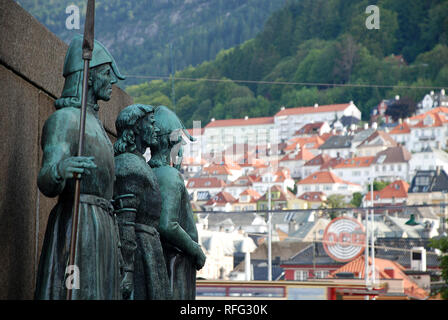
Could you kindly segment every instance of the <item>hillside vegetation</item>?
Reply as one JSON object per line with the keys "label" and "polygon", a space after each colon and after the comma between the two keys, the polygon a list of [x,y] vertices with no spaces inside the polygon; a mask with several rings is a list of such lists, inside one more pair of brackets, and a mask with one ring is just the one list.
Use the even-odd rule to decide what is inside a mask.
{"label": "hillside vegetation", "polygon": [[[123,73],[137,75],[167,75],[171,72],[170,43],[172,47],[172,55],[175,69],[180,70],[190,65],[194,66],[208,60],[212,60],[220,50],[230,48],[255,36],[262,28],[271,13],[284,5],[285,0],[96,0],[96,11],[95,36],[111,51]],[[59,37],[68,43],[76,33],[83,33],[83,24],[87,0],[16,0],[19,4]],[[72,3],[80,7],[81,22],[79,30],[67,30],[66,21],[69,16],[65,10]],[[123,84],[127,85],[143,82],[138,78],[130,78]]]}
{"label": "hillside vegetation", "polygon": [[[417,101],[433,87],[448,87],[448,0],[352,0],[297,0],[288,2],[286,6],[273,13],[262,30],[256,37],[230,49],[221,51],[214,61],[206,62],[196,67],[188,67],[177,73],[173,92],[171,81],[157,80],[127,87],[127,91],[138,102],[156,105],[163,104],[174,108],[188,127],[192,126],[192,120],[201,120],[204,126],[212,117],[219,119],[264,116],[273,116],[282,106],[290,107],[347,102],[351,100],[361,109],[364,119],[368,119],[371,109],[379,103],[381,99],[390,98],[396,95],[407,96]],[[366,7],[374,3],[380,7],[380,30],[367,30],[365,23],[367,18]],[[263,81],[264,83],[250,82],[191,80],[178,80],[182,78]],[[292,82],[301,84],[273,84],[269,82]],[[421,89],[406,88],[410,86],[429,87]],[[303,83],[317,83],[320,85],[303,85]],[[404,58],[404,63],[399,60],[399,54]],[[386,86],[401,86],[394,89]],[[366,84],[374,86],[352,86]]]}

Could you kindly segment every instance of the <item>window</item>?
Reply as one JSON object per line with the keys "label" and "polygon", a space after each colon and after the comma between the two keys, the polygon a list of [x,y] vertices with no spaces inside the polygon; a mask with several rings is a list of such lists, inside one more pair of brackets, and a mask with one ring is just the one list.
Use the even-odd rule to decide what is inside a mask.
{"label": "window", "polygon": [[318,270],[316,271],[315,272],[315,278],[318,279],[323,279],[328,277],[330,273],[329,272],[328,270]]}
{"label": "window", "polygon": [[294,280],[299,281],[307,281],[308,279],[308,270],[296,270],[294,274]]}

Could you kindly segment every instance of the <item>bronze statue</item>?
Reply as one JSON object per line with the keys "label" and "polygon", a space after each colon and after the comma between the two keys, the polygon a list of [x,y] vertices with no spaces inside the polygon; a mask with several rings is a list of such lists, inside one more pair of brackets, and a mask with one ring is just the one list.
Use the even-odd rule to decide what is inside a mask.
{"label": "bronze statue", "polygon": [[118,139],[114,145],[115,155],[115,170],[116,178],[114,192],[114,204],[116,211],[120,234],[124,264],[124,276],[122,287],[124,299],[146,300],[171,299],[171,291],[158,230],[162,201],[157,179],[143,156],[147,148],[152,144],[157,143],[156,136],[159,131],[154,125],[154,110],[152,106],[139,104],[135,104],[127,107],[121,111],[116,121]]}
{"label": "bronze statue", "polygon": [[73,273],[79,279],[79,288],[74,287],[72,299],[120,299],[119,246],[118,228],[114,216],[111,201],[113,195],[114,173],[114,160],[113,147],[98,116],[98,100],[110,100],[113,84],[124,78],[120,73],[113,58],[104,46],[96,40],[91,62],[88,82],[87,113],[85,131],[84,154],[89,156],[77,157],[78,138],[80,115],[83,63],[81,50],[83,37],[77,35],[72,41],[66,54],[63,72],[65,83],[61,98],[55,101],[56,111],[46,120],[43,130],[41,144],[43,151],[42,166],[38,176],[38,186],[42,193],[49,197],[59,196],[57,204],[53,209],[49,217],[37,275],[35,299],[66,299],[66,269],[69,257],[74,191],[74,175],[79,173],[82,177],[80,203],[80,222],[77,240],[77,251],[75,265],[80,273]]}
{"label": "bronze statue", "polygon": [[157,143],[152,143],[150,147],[152,156],[149,162],[157,178],[159,184],[162,203],[159,228],[173,296],[175,300],[195,299],[196,293],[196,270],[200,270],[205,263],[206,258],[198,242],[198,235],[187,190],[180,172],[170,164],[178,168],[181,162],[176,157],[181,155],[182,130],[192,141],[192,139],[175,113],[164,106],[159,106],[155,112],[155,126],[160,129],[158,136]]}

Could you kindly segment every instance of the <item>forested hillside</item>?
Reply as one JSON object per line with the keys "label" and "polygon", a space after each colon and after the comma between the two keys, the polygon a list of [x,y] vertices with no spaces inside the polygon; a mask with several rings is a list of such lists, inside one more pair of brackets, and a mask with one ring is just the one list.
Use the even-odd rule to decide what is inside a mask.
{"label": "forested hillside", "polygon": [[[217,119],[250,116],[270,116],[276,113],[282,105],[289,107],[346,102],[353,100],[363,113],[363,118],[367,120],[371,109],[383,99],[397,95],[407,96],[417,101],[432,88],[448,86],[448,0],[352,0],[293,0],[272,15],[260,33],[255,38],[233,48],[220,52],[214,61],[206,62],[195,68],[190,67],[176,73],[174,92],[171,86],[173,82],[159,80],[128,87],[127,91],[135,97],[135,101],[157,105],[162,104],[171,106],[175,100],[175,108],[188,127],[192,125],[192,120],[201,120],[204,126],[213,117]],[[377,4],[380,9],[380,30],[366,29],[366,6]],[[181,79],[226,79],[255,81],[251,83],[224,81],[194,81]],[[271,82],[292,82],[296,84],[272,84]],[[320,85],[304,85],[304,83],[317,83]],[[408,88],[416,86],[425,88],[420,89]]]}
{"label": "forested hillside", "polygon": [[[147,75],[166,75],[170,73],[170,52],[169,45],[172,44],[172,55],[175,69],[180,70],[190,65],[194,66],[205,61],[214,59],[220,50],[232,47],[254,37],[261,29],[271,13],[284,5],[285,0],[96,0],[95,37],[108,47],[122,70],[124,74]],[[19,4],[64,41],[69,42],[75,33],[82,33],[87,0],[16,0]],[[66,7],[74,3],[81,9],[81,30],[67,30],[66,25],[67,14]],[[124,85],[142,82],[139,78],[129,78]]]}

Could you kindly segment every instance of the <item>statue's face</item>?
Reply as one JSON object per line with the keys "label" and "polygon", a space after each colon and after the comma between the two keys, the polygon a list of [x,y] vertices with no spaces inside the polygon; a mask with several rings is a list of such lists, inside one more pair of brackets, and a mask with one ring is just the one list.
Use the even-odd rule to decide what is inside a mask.
{"label": "statue's face", "polygon": [[109,101],[111,97],[112,91],[112,84],[116,83],[117,79],[112,69],[110,63],[102,65],[95,68],[95,75],[92,80],[93,80],[93,87],[94,93],[98,100]]}
{"label": "statue's face", "polygon": [[156,127],[155,122],[154,113],[150,113],[145,116],[142,120],[141,124],[141,128],[142,140],[145,142],[146,146],[150,147],[158,143],[157,135],[159,134],[160,130],[160,129]]}

